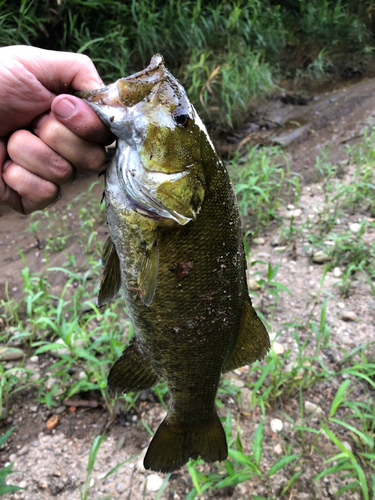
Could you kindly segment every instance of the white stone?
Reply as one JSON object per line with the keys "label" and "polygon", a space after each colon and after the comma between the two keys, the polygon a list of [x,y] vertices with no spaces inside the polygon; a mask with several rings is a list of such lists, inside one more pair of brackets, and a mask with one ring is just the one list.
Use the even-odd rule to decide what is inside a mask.
{"label": "white stone", "polygon": [[156,474],[151,474],[151,475],[147,477],[147,485],[146,487],[147,491],[151,492],[155,492],[159,490],[163,483],[163,479],[159,476]]}
{"label": "white stone", "polygon": [[283,253],[287,248],[287,246],[279,246],[275,248],[274,251],[274,252],[279,253]]}
{"label": "white stone", "polygon": [[265,243],[265,238],[261,237],[257,237],[252,239],[252,242],[257,245],[264,245]]}
{"label": "white stone", "polygon": [[271,429],[274,433],[279,432],[283,429],[283,423],[280,419],[276,418],[270,421],[270,425]]}
{"label": "white stone", "polygon": [[231,379],[231,385],[234,386],[241,388],[245,387],[245,383],[241,380],[237,379]]}
{"label": "white stone", "polygon": [[352,452],[352,447],[350,443],[346,441],[343,441],[342,443],[345,448],[349,451]]}
{"label": "white stone", "polygon": [[286,213],[286,217],[287,219],[298,218],[302,215],[302,210],[298,208],[295,209],[291,210],[290,210]]}
{"label": "white stone", "polygon": [[0,361],[11,361],[18,360],[23,358],[25,354],[24,353],[21,349],[6,347],[0,347]]}
{"label": "white stone", "polygon": [[342,315],[342,319],[345,321],[356,321],[357,319],[357,314],[353,311],[343,311]]}
{"label": "white stone", "polygon": [[30,363],[38,363],[39,359],[38,356],[33,356],[29,358]]}
{"label": "white stone", "polygon": [[274,341],[272,347],[272,348],[276,355],[277,354],[283,354],[285,351],[284,346],[280,343],[276,341]]}
{"label": "white stone", "polygon": [[335,267],[333,270],[333,275],[336,277],[340,277],[341,275],[341,271],[339,267]]}
{"label": "white stone", "polygon": [[345,304],[341,302],[340,301],[337,305],[340,309],[344,309],[345,308]]}
{"label": "white stone", "polygon": [[357,223],[351,223],[349,226],[350,231],[354,232],[352,233],[356,233],[360,232],[361,228],[361,224]]}
{"label": "white stone", "polygon": [[279,455],[281,455],[283,451],[282,447],[280,443],[278,443],[274,448],[274,452]]}
{"label": "white stone", "polygon": [[306,413],[310,414],[314,413],[318,415],[321,414],[322,414],[323,411],[321,407],[320,408],[317,404],[307,401],[305,401],[304,406]]}
{"label": "white stone", "polygon": [[248,283],[249,289],[253,291],[261,289],[260,288],[260,286],[254,278],[250,278],[248,281]]}
{"label": "white stone", "polygon": [[318,263],[322,263],[327,262],[331,260],[331,257],[328,255],[323,251],[319,251],[315,253],[312,258],[313,262]]}
{"label": "white stone", "polygon": [[291,204],[288,204],[287,207],[288,210],[294,210],[295,208],[295,206]]}

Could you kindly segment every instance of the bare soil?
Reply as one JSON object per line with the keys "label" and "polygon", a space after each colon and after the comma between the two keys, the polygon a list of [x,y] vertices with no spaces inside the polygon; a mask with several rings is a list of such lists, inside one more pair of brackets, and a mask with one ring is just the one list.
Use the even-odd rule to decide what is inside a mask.
{"label": "bare soil", "polygon": [[[353,145],[361,136],[365,127],[375,112],[375,79],[365,79],[353,85],[309,98],[306,104],[291,103],[283,96],[271,101],[258,110],[249,121],[247,130],[232,139],[233,143],[283,143],[290,160],[290,170],[300,174],[303,190],[300,204],[305,211],[296,221],[296,225],[304,223],[308,214],[316,214],[323,200],[319,182],[313,168],[320,149],[330,147],[330,159],[341,164],[343,178],[348,174],[346,144]],[[52,431],[46,430],[46,420],[56,412],[35,403],[35,391],[17,393],[12,400],[10,415],[0,428],[1,433],[17,423],[17,428],[0,452],[0,467],[12,460],[18,472],[10,475],[10,483],[23,486],[27,490],[7,495],[9,499],[40,500],[71,500],[80,498],[77,485],[85,482],[89,450],[95,435],[102,432],[108,421],[108,415],[98,394],[86,394],[84,399],[97,401],[97,408],[59,406],[59,425]],[[166,412],[152,393],[147,392],[140,398],[137,409],[125,414],[119,406],[115,420],[108,428],[94,468],[93,477],[95,481],[119,463],[131,458],[129,462],[92,489],[89,498],[152,499],[157,495],[149,490],[155,475],[142,469],[142,458],[150,438],[142,423],[143,418],[154,432]],[[312,262],[307,243],[302,241],[282,247],[274,245],[275,231],[261,235],[264,241],[251,245],[251,260],[271,262],[272,266],[282,263],[276,280],[289,288],[293,295],[282,294],[271,317],[274,332],[281,332],[276,341],[285,349],[295,351],[297,346],[289,326],[296,320],[303,323],[319,316],[324,293],[317,297],[324,266]],[[21,274],[24,264],[19,253],[20,248],[32,273],[43,271],[46,265],[42,248],[48,234],[48,220],[38,228],[38,242],[29,228],[30,219],[0,206],[0,298],[21,299],[23,285]],[[331,271],[324,280],[323,290],[331,294],[326,320],[331,327],[331,341],[348,350],[375,336],[375,301],[366,284],[357,280],[348,298],[342,297],[337,286],[339,279]],[[296,433],[289,430],[291,422],[299,419],[299,399],[295,397],[281,402],[279,407],[268,410],[265,426],[264,453],[261,466],[266,470],[283,454],[280,444],[294,441]],[[248,366],[228,375],[241,389],[241,405],[227,395],[223,400],[225,404],[222,414],[231,408],[234,428],[240,421],[244,451],[250,453],[253,435],[261,416],[259,408],[252,408],[248,389],[243,384],[248,375]],[[342,485],[332,475],[312,485],[312,479],[322,468],[322,457],[313,452],[303,465],[304,471],[287,498],[300,500],[329,499]],[[265,487],[255,478],[236,486],[214,491],[210,498],[234,499],[249,498],[250,494],[268,496]],[[184,467],[172,475],[161,499],[182,500],[192,487],[192,480]],[[305,399],[318,405],[326,416],[340,381],[337,376],[334,383],[315,385],[304,395]],[[60,218],[66,207],[79,195],[87,190],[93,179],[81,177],[65,189],[62,198],[50,211]],[[83,265],[82,248],[76,238],[71,235],[64,250],[55,254],[47,265],[59,267],[64,263],[68,253],[75,256],[78,266]],[[79,203],[73,203],[66,220],[61,220],[62,232],[67,225],[74,230],[79,228],[78,217]],[[325,362],[331,370],[339,371],[338,362],[342,354],[339,349],[329,348],[324,351]],[[321,436],[317,444],[327,457],[337,453],[329,439]],[[263,309],[265,316],[275,298],[265,295],[254,300],[256,306]],[[285,484],[287,477],[283,471],[269,481],[278,492]],[[285,423],[282,435],[271,431],[270,420],[278,417]],[[258,263],[249,270],[249,278],[264,276],[266,266]],[[357,214],[343,219],[338,223],[344,228],[364,217]],[[41,355],[38,362],[40,374],[52,362],[47,355]],[[50,273],[57,291],[65,284],[63,275]],[[343,311],[356,312],[357,321],[343,321]],[[107,232],[104,220],[97,230],[104,243]],[[359,495],[347,492],[339,498],[359,500]],[[309,425],[320,427],[319,417],[313,415]],[[313,351],[315,342],[310,339],[305,348],[307,353]],[[102,186],[97,184],[94,194],[100,202]],[[375,240],[375,233],[370,231],[366,236],[370,242]],[[214,470],[214,466],[204,465],[202,471]],[[354,450],[355,442],[343,436]],[[219,147],[224,153],[231,148],[226,145]]]}

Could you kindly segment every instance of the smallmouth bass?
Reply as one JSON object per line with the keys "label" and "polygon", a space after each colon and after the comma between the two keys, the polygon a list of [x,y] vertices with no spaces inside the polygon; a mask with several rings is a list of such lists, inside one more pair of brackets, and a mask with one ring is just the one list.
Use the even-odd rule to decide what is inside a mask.
{"label": "smallmouth bass", "polygon": [[234,191],[224,164],[220,158],[203,124],[181,85],[165,68],[162,56],[155,55],[146,69],[96,91],[79,93],[118,138],[115,157],[106,172],[105,200],[110,236],[104,247],[102,260],[104,269],[98,300],[100,306],[108,302],[122,288],[134,332],[131,342],[111,369],[108,379],[108,388],[119,393],[150,389],[163,376],[170,392],[170,409],[151,441],[144,460],[144,468],[169,473],[199,456],[207,462],[224,460],[228,454],[225,434],[215,408],[215,399],[221,374],[264,357],[270,346],[268,334],[253,308],[248,292],[241,224]]}

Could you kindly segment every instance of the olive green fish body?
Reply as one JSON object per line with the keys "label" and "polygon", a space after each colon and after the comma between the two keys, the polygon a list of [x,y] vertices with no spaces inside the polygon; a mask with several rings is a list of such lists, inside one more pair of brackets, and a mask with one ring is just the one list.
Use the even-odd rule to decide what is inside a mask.
{"label": "olive green fish body", "polygon": [[[136,75],[135,79],[145,80],[143,94],[130,78],[138,93],[134,98],[122,78],[122,88],[127,87],[127,99],[131,101],[123,125],[125,132],[117,124],[111,128],[120,136],[114,161],[107,170],[105,195],[108,224],[111,238],[102,256],[105,267],[98,303],[106,303],[117,291],[121,283],[134,331],[134,338],[111,370],[108,381],[109,387],[118,392],[146,390],[164,377],[170,393],[170,407],[167,415],[154,436],[145,458],[145,467],[166,473],[175,470],[191,459],[200,456],[207,462],[224,459],[228,456],[225,435],[215,409],[215,400],[221,373],[264,357],[270,345],[267,333],[252,307],[246,284],[246,264],[243,247],[241,224],[234,192],[226,170],[200,120],[181,86],[165,69],[162,61],[154,57],[149,68]],[[153,85],[146,87],[151,78]],[[98,115],[106,119],[101,110]]]}

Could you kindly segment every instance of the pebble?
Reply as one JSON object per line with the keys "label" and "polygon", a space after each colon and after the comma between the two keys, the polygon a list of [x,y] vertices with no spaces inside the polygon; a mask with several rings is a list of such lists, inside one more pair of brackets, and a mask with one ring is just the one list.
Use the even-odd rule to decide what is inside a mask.
{"label": "pebble", "polygon": [[35,413],[36,412],[38,411],[38,407],[37,405],[33,405],[29,407],[30,411]]}
{"label": "pebble", "polygon": [[345,304],[341,302],[340,301],[337,305],[340,309],[344,309],[345,308]]}
{"label": "pebble", "polygon": [[20,349],[7,347],[1,347],[0,350],[0,361],[12,361],[21,359],[25,356],[24,352]]}
{"label": "pebble", "polygon": [[343,311],[342,315],[342,319],[345,321],[356,321],[357,319],[357,314],[353,311]]}
{"label": "pebble", "polygon": [[306,413],[310,414],[314,413],[318,415],[323,413],[323,409],[316,404],[308,401],[305,401],[304,406]]}
{"label": "pebble", "polygon": [[163,479],[159,476],[156,474],[151,474],[151,475],[147,477],[147,485],[146,487],[147,491],[151,492],[155,492],[159,490],[163,483]]}
{"label": "pebble", "polygon": [[250,278],[248,281],[248,283],[249,289],[253,291],[261,289],[260,288],[260,286],[254,278]]}
{"label": "pebble", "polygon": [[58,415],[54,415],[48,419],[46,423],[46,426],[47,430],[51,430],[55,428],[58,424],[59,423],[59,419]]}
{"label": "pebble", "polygon": [[257,237],[252,239],[252,242],[257,245],[264,245],[265,243],[265,238],[261,237]]}
{"label": "pebble", "polygon": [[333,270],[333,275],[336,277],[340,277],[341,275],[341,271],[339,267],[335,267]]}
{"label": "pebble", "polygon": [[343,441],[342,443],[345,448],[349,451],[352,452],[352,447],[350,443],[346,441]]}
{"label": "pebble", "polygon": [[245,383],[241,380],[237,379],[231,379],[231,385],[234,386],[242,388],[245,387]]}
{"label": "pebble", "polygon": [[280,443],[278,443],[274,448],[274,452],[279,455],[281,455],[283,451],[282,447]]}
{"label": "pebble", "polygon": [[358,223],[351,223],[349,226],[350,231],[352,231],[354,233],[359,233],[361,229],[361,227],[362,225]]}
{"label": "pebble", "polygon": [[283,354],[285,351],[284,346],[280,343],[276,341],[274,341],[272,345],[272,348],[276,355],[277,354]]}
{"label": "pebble", "polygon": [[29,359],[30,363],[38,363],[39,359],[38,356],[31,356]]}
{"label": "pebble", "polygon": [[58,415],[62,414],[67,408],[65,405],[60,405],[62,406],[58,406],[55,410],[55,414]]}
{"label": "pebble", "polygon": [[280,432],[283,428],[283,423],[280,419],[276,418],[270,421],[270,425],[271,429],[274,433]]}
{"label": "pebble", "polygon": [[47,390],[51,390],[56,383],[58,382],[56,378],[52,377],[50,378],[48,378],[44,384],[44,385]]}
{"label": "pebble", "polygon": [[20,450],[18,450],[16,454],[18,457],[24,455],[28,452],[29,448],[28,445],[23,446]]}
{"label": "pebble", "polygon": [[331,260],[331,257],[328,255],[323,251],[319,251],[315,253],[314,253],[312,258],[313,262],[318,263],[322,263],[327,262]]}
{"label": "pebble", "polygon": [[283,246],[287,243],[287,238],[284,236],[280,234],[270,242],[270,243],[272,247]]}
{"label": "pebble", "polygon": [[277,253],[281,253],[285,251],[287,248],[287,246],[280,246],[276,247],[274,251]]}
{"label": "pebble", "polygon": [[22,488],[26,488],[27,486],[27,482],[24,480],[20,482],[18,486]]}
{"label": "pebble", "polygon": [[48,481],[44,480],[39,480],[37,484],[39,488],[46,489],[48,488]]}
{"label": "pebble", "polygon": [[247,413],[253,410],[252,403],[252,391],[245,387],[241,389],[241,411]]}
{"label": "pebble", "polygon": [[302,210],[298,208],[295,209],[291,210],[290,210],[286,213],[286,217],[287,219],[298,218],[302,215]]}

